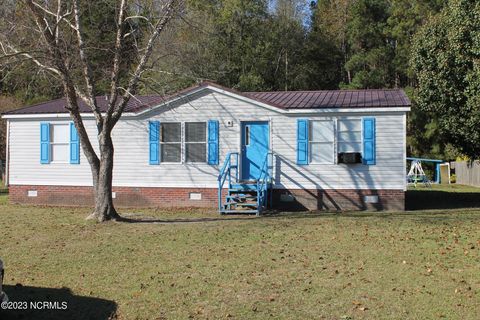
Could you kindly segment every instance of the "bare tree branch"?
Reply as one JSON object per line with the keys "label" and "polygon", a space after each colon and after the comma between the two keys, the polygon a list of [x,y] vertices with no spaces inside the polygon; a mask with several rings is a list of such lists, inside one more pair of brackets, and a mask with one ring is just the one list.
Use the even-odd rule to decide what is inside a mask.
{"label": "bare tree branch", "polygon": [[117,88],[119,80],[121,59],[122,46],[123,42],[123,38],[122,34],[124,18],[124,13],[126,5],[126,0],[121,0],[117,21],[117,29],[114,55],[113,64],[111,75],[110,96],[108,109],[106,113],[106,120],[109,124],[117,100],[118,94]]}
{"label": "bare tree branch", "polygon": [[127,88],[122,98],[122,102],[116,106],[115,110],[112,116],[113,122],[114,124],[118,121],[122,114],[128,102],[129,98],[134,92],[138,84],[140,78],[145,70],[146,65],[153,51],[154,44],[159,35],[164,29],[166,25],[170,20],[174,13],[175,8],[177,4],[177,0],[169,0],[164,6],[162,11],[163,15],[158,21],[145,49],[145,52],[142,57],[128,84]]}
{"label": "bare tree branch", "polygon": [[[52,57],[61,76],[69,111],[72,118],[79,133],[81,145],[88,160],[92,166],[97,167],[99,166],[100,161],[89,139],[80,114],[77,98],[78,93],[61,52],[57,44],[55,37],[51,32],[48,20],[44,19],[44,11],[40,9],[34,4],[32,0],[24,0],[24,1],[32,13],[35,21],[40,30],[44,30],[42,33]],[[46,24],[44,28],[42,28],[42,24]]]}
{"label": "bare tree branch", "polygon": [[59,25],[61,14],[61,1],[63,0],[57,0],[57,10],[56,19],[56,23],[54,29],[55,27],[55,38],[58,46],[59,42]]}
{"label": "bare tree branch", "polygon": [[103,124],[99,125],[103,122],[103,118],[97,104],[95,97],[96,93],[94,80],[93,76],[86,52],[85,51],[83,37],[81,29],[80,17],[79,8],[79,0],[74,0],[73,4],[75,21],[76,32],[79,50],[79,54],[82,65],[82,69],[84,74],[84,78],[87,90],[86,92],[86,96],[89,102],[88,105],[92,110],[97,121],[97,126],[100,126],[99,130]]}
{"label": "bare tree branch", "polygon": [[34,1],[32,1],[33,5],[34,5],[43,12],[56,18],[57,22],[57,24],[61,21],[63,21],[70,27],[75,30],[77,28],[70,21],[66,19],[68,16],[72,14],[72,11],[67,11],[66,13],[62,15],[60,14],[61,10],[61,0],[58,0],[57,5],[57,13],[55,13],[51,11],[39,4]]}
{"label": "bare tree branch", "polygon": [[[49,66],[48,66],[40,61],[29,52],[25,51],[20,51],[18,50],[10,44],[5,44],[2,42],[0,42],[0,47],[2,50],[4,54],[0,57],[0,59],[14,57],[22,56],[25,57],[33,62],[39,67],[43,69],[51,72],[59,76],[61,75],[59,70],[53,67]],[[6,48],[7,48],[12,52],[8,52]]]}
{"label": "bare tree branch", "polygon": [[151,22],[151,20],[144,16],[138,15],[134,15],[136,16],[132,16],[126,17],[124,21],[136,19],[139,19],[144,20],[149,23],[149,24],[151,28],[155,28],[155,27]]}

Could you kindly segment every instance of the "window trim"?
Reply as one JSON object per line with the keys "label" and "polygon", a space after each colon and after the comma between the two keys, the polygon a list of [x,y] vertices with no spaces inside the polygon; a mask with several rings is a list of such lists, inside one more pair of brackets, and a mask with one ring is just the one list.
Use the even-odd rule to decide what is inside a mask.
{"label": "window trim", "polygon": [[[360,147],[358,152],[363,155],[363,123],[362,118],[356,118],[358,117],[353,118],[342,117],[338,118],[337,117],[337,122],[344,121],[359,121],[360,123],[360,130],[358,131],[352,131],[355,132],[359,132],[360,134],[360,140],[354,142],[360,144]],[[348,132],[350,131],[340,131],[339,127],[338,125],[337,138],[337,146],[345,142],[340,142],[339,138],[338,137],[340,133],[341,132]],[[337,147],[338,149],[336,153],[338,155],[339,150],[341,148]]]}
{"label": "window trim", "polygon": [[[159,152],[160,164],[172,165],[181,164],[186,165],[197,164],[208,164],[208,121],[160,121],[159,147]],[[186,142],[186,123],[203,123],[205,126],[205,142]],[[205,161],[197,162],[190,161],[186,162],[186,144],[201,144],[205,144]],[[162,126],[170,123],[180,123],[180,142],[162,142],[162,135],[163,131]],[[176,162],[164,161],[162,155],[162,144],[178,144],[180,143],[180,161]]]}
{"label": "window trim", "polygon": [[[67,131],[69,134],[70,130],[69,123],[65,123],[61,122],[63,123],[50,123],[50,147],[49,145],[50,151],[50,164],[70,164],[70,134],[67,135],[67,141],[65,142],[55,142],[54,139],[54,135],[53,131],[55,126],[62,126],[62,125],[67,127]],[[67,146],[67,152],[66,159],[64,160],[55,160],[53,148],[55,146],[61,146],[59,145],[63,145]]]}
{"label": "window trim", "polygon": [[[339,145],[342,142],[339,142],[339,121],[346,120],[355,120],[360,121],[360,134],[361,138],[360,142],[360,149],[359,153],[363,156],[363,151],[364,139],[363,134],[364,130],[363,125],[363,121],[364,117],[352,116],[354,117],[346,116],[332,116],[334,117],[310,118],[306,118],[309,124],[309,133],[308,150],[308,165],[318,166],[319,165],[333,165],[331,164],[339,165],[343,165],[340,163],[338,163],[338,159]],[[311,145],[312,141],[311,138],[312,122],[315,121],[332,121],[334,124],[334,131],[333,162],[327,163],[312,162],[311,158],[312,154],[312,150]],[[318,141],[313,143],[319,143]]]}
{"label": "window trim", "polygon": [[[184,121],[182,127],[183,125],[183,133],[184,139],[183,143],[184,147],[183,148],[182,159],[182,163],[189,164],[197,164],[208,163],[208,125],[207,121]],[[204,142],[187,142],[186,139],[186,129],[187,123],[201,123],[205,125],[205,138]],[[187,156],[186,152],[187,148],[187,144],[205,144],[205,160],[203,161],[187,161]]]}
{"label": "window trim", "polygon": [[[177,121],[161,121],[160,123],[159,144],[159,155],[160,163],[171,164],[179,164],[183,163],[182,155],[183,153],[183,122]],[[162,141],[163,137],[163,125],[165,124],[180,124],[180,141],[176,142],[164,142]],[[164,160],[162,155],[163,145],[165,145],[166,144],[180,144],[180,161],[166,161]]]}
{"label": "window trim", "polygon": [[[329,165],[336,164],[337,160],[336,158],[337,150],[336,144],[337,144],[336,134],[337,128],[336,118],[325,118],[321,119],[309,119],[309,131],[308,133],[309,137],[308,156],[308,160],[309,165]],[[330,122],[333,127],[333,137],[332,141],[323,142],[319,141],[314,141],[312,138],[313,122]],[[322,145],[331,144],[333,151],[331,162],[316,162],[312,161],[313,149],[312,144]]]}

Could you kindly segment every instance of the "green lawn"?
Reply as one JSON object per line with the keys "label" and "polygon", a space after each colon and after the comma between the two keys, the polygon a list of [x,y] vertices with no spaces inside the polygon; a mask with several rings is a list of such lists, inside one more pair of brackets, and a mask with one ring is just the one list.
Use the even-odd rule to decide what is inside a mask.
{"label": "green lawn", "polygon": [[0,194],[5,193],[9,192],[8,191],[8,189],[4,186],[4,182],[0,179]]}
{"label": "green lawn", "polygon": [[433,184],[429,187],[426,187],[422,184],[418,184],[417,187],[411,186],[409,186],[408,190],[411,191],[426,191],[430,192],[435,191],[439,191],[453,193],[480,193],[480,188],[472,186],[469,186],[457,184]]}
{"label": "green lawn", "polygon": [[480,209],[460,209],[383,213],[328,214],[324,213],[285,214],[272,217],[219,216],[215,213],[173,212],[149,210],[123,210],[123,214],[142,213],[142,217],[153,217],[158,223],[113,223],[97,224],[83,220],[90,210],[83,208],[59,208],[14,206],[6,203],[6,196],[0,196],[0,255],[6,266],[6,290],[12,300],[68,301],[67,311],[9,312],[10,317],[62,319],[107,319],[111,315],[119,319],[218,319],[222,318],[241,319],[477,319],[480,311]]}

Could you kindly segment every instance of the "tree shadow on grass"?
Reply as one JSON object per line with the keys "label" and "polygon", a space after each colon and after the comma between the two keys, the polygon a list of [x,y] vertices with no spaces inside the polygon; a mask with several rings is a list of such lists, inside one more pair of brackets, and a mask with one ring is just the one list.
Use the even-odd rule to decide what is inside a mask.
{"label": "tree shadow on grass", "polygon": [[128,217],[123,216],[115,222],[130,223],[134,223],[147,224],[151,223],[153,224],[158,223],[156,224],[185,223],[201,223],[208,222],[231,221],[239,221],[254,219],[257,217],[253,214],[229,214],[229,217],[224,216],[214,217],[182,218],[160,219],[153,217],[144,216]]}
{"label": "tree shadow on grass", "polygon": [[[99,320],[116,319],[117,304],[113,301],[92,297],[80,296],[72,294],[71,290],[67,288],[50,288],[36,287],[17,285],[13,286],[9,285],[4,285],[3,290],[8,296],[13,307],[15,303],[23,310],[10,310],[0,309],[0,319],[46,319],[55,320],[66,319],[73,320],[78,319]],[[26,302],[26,304],[18,304],[21,302]]]}
{"label": "tree shadow on grass", "polygon": [[452,192],[432,190],[407,190],[405,197],[405,204],[406,210],[417,210],[440,209],[451,209],[474,208],[480,208],[480,193],[470,192]]}
{"label": "tree shadow on grass", "polygon": [[477,223],[480,219],[480,210],[474,209],[446,209],[442,210],[410,211],[383,212],[373,211],[358,211],[336,212],[319,212],[297,213],[299,212],[291,213],[284,212],[274,215],[264,217],[267,218],[277,219],[281,218],[285,220],[302,220],[309,219],[329,221],[336,220],[340,222],[343,219],[363,221],[388,221],[398,223],[409,221],[410,222],[424,224],[443,224],[463,222],[464,223]]}
{"label": "tree shadow on grass", "polygon": [[446,222],[452,220],[460,221],[461,220],[475,221],[479,219],[479,216],[475,214],[464,214],[470,211],[477,212],[477,210],[470,210],[466,208],[459,209],[428,210],[420,212],[419,210],[414,211],[352,211],[312,211],[294,212],[270,210],[265,212],[259,217],[252,215],[244,215],[244,217],[230,216],[209,217],[160,219],[153,217],[138,215],[134,218],[122,218],[119,222],[129,223],[150,224],[187,224],[210,223],[225,223],[243,221],[263,221],[280,219],[285,220],[320,219],[332,219],[353,218],[357,219],[370,218],[395,219],[412,219],[417,221],[432,222]]}

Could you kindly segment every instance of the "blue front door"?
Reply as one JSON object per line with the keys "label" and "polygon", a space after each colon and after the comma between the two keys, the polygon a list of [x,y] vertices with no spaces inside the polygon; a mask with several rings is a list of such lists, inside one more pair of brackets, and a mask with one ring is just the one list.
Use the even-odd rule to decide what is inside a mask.
{"label": "blue front door", "polygon": [[255,180],[259,178],[266,156],[269,150],[269,126],[268,122],[260,121],[256,121],[252,122],[242,122],[241,131],[242,158],[241,165],[241,176],[243,180]]}

